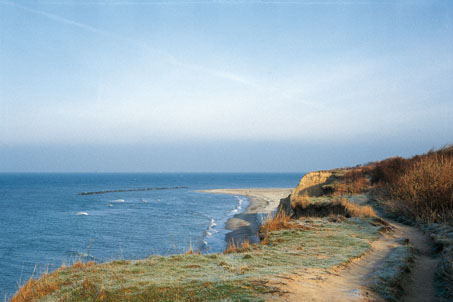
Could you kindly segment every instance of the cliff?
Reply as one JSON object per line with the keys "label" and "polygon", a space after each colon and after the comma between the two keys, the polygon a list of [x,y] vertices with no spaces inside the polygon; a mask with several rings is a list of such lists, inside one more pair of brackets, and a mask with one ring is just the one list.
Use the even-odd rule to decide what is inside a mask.
{"label": "cliff", "polygon": [[300,197],[306,195],[312,197],[317,197],[328,194],[332,193],[336,184],[341,180],[344,174],[344,170],[330,170],[328,171],[318,171],[310,172],[303,176],[300,182],[297,187],[293,189],[291,195],[285,198],[281,199],[278,209],[278,211],[282,211],[288,215],[292,215],[293,211],[291,206],[291,202],[295,201]]}

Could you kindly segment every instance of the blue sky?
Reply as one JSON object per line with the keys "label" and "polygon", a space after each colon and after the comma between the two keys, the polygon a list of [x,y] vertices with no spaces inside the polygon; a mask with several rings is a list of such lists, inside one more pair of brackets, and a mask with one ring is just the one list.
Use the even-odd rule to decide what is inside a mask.
{"label": "blue sky", "polygon": [[453,142],[453,1],[443,1],[126,1],[0,1],[0,171],[138,171],[142,172],[205,171],[304,171],[363,163],[394,155],[409,156]]}

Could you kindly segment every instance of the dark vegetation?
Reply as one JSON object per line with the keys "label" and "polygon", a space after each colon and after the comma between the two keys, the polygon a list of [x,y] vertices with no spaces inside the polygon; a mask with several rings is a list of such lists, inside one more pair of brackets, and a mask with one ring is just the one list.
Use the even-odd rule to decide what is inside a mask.
{"label": "dark vegetation", "polygon": [[[453,225],[453,145],[449,145],[438,150],[432,150],[427,153],[410,158],[394,157],[352,168],[334,170],[340,179],[322,188],[328,194],[341,196],[351,194],[358,194],[370,191],[379,197],[388,212],[405,217],[407,221],[427,223],[445,223]],[[296,197],[300,199],[304,197]]]}
{"label": "dark vegetation", "polygon": [[432,223],[446,223],[453,224],[453,146],[448,146],[439,150],[433,151],[407,159],[399,157],[395,157],[384,160],[380,162],[369,164],[362,168],[364,175],[369,175],[372,184],[376,185],[376,192],[381,196],[388,211],[404,216],[410,220],[417,222]]}

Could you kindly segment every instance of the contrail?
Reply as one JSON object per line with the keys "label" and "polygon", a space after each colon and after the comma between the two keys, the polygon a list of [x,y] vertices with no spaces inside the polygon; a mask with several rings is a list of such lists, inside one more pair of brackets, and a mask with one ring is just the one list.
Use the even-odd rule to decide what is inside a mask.
{"label": "contrail", "polygon": [[0,2],[1,3],[6,3],[19,8],[28,12],[36,14],[57,22],[74,26],[90,32],[121,41],[130,44],[137,46],[135,47],[143,48],[158,54],[165,58],[168,63],[174,66],[182,68],[206,73],[210,75],[247,85],[253,86],[251,82],[239,76],[229,73],[212,70],[198,65],[185,63],[178,59],[173,55],[161,49],[153,47],[148,44],[132,39],[104,30],[82,23],[40,10],[35,9],[22,5],[10,2]]}
{"label": "contrail", "polygon": [[175,57],[164,51],[150,46],[144,43],[104,30],[82,23],[69,19],[50,13],[43,11],[35,9],[22,5],[10,2],[3,2],[19,8],[26,11],[42,16],[54,21],[59,22],[77,27],[93,33],[125,42],[135,45],[139,47],[145,48],[166,57],[169,62],[173,62],[175,59]]}
{"label": "contrail", "polygon": [[[165,61],[173,66],[185,69],[204,73],[215,77],[224,79],[241,84],[254,89],[279,94],[282,99],[294,99],[286,93],[271,85],[261,85],[241,76],[223,71],[213,70],[199,65],[186,63],[180,60],[168,52],[158,48],[153,47],[148,44],[132,39],[101,29],[50,13],[11,2],[7,1],[0,1],[0,4],[8,4],[28,12],[39,15],[54,21],[69,25],[106,37],[118,40],[156,53],[165,58]],[[298,99],[297,100],[298,102],[313,108],[320,109],[319,104]],[[101,4],[106,3],[111,3],[109,2],[101,2]],[[121,2],[113,2],[117,4]]]}

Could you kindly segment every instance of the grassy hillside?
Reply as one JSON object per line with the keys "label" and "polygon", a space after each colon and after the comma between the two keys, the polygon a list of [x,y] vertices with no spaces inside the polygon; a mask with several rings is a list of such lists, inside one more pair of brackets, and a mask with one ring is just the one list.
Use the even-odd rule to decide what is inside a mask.
{"label": "grassy hillside", "polygon": [[20,289],[12,301],[190,301],[262,301],[273,297],[278,300],[279,292],[267,283],[274,276],[292,273],[305,268],[313,268],[326,269],[345,264],[369,250],[371,241],[377,239],[382,226],[370,217],[352,217],[348,219],[337,219],[333,216],[329,218],[309,218],[296,220],[277,215],[265,225],[276,224],[281,227],[263,228],[261,244],[257,245],[239,243],[235,247],[230,245],[223,254],[204,255],[189,253],[164,257],[154,256],[147,259],[132,261],[121,260],[100,264],[80,262],[68,267],[63,267],[52,273],[43,275],[37,280],[32,279]]}

